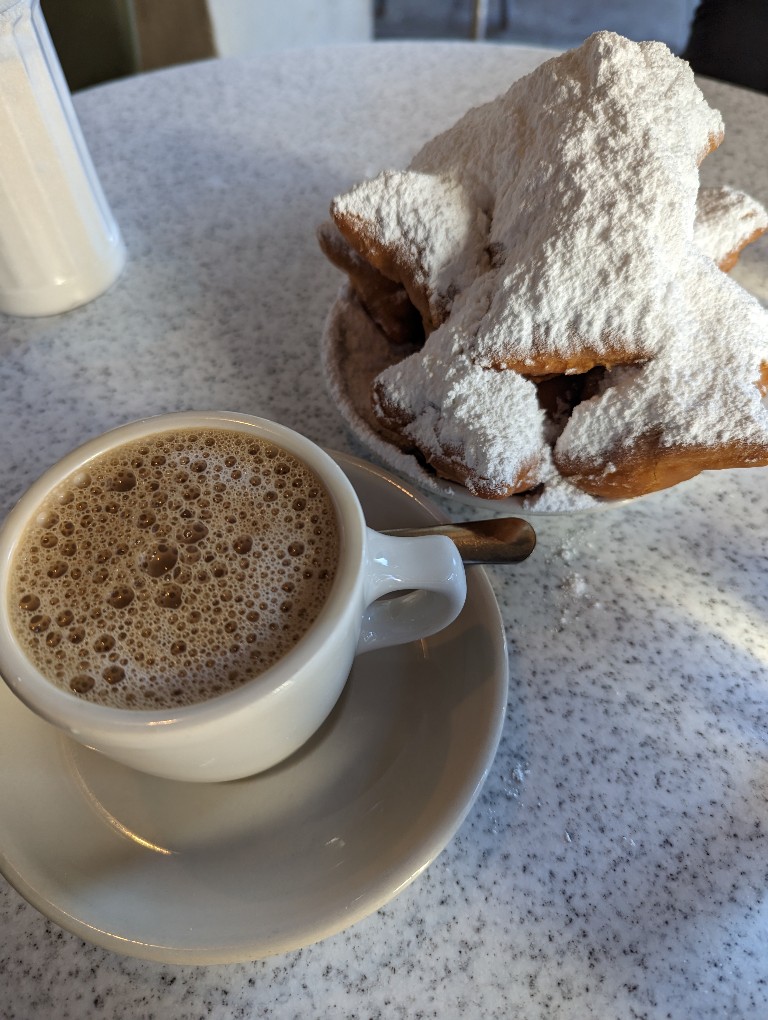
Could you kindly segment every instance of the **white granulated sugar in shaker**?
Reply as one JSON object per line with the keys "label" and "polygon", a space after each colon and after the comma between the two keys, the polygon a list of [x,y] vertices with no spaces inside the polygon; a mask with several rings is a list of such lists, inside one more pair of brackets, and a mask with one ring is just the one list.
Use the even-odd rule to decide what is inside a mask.
{"label": "white granulated sugar in shaker", "polygon": [[0,1],[0,260],[0,312],[25,316],[51,315],[79,306],[96,297],[114,282],[125,264],[125,248],[90,159],[72,104],[70,95],[37,0]]}

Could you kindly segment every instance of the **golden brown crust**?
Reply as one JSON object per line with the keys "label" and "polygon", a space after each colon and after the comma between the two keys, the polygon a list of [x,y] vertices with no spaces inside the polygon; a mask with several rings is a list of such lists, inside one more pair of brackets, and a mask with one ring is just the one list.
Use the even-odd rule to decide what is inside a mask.
{"label": "golden brown crust", "polygon": [[374,419],[374,425],[381,436],[405,452],[412,452],[415,448],[413,441],[407,438],[405,431],[406,427],[413,421],[413,416],[406,415],[401,408],[397,407],[388,400],[380,382],[375,380],[372,387],[371,396],[371,403]]}
{"label": "golden brown crust", "polygon": [[706,156],[717,149],[724,139],[724,132],[721,131],[717,133],[710,133],[707,145],[697,159],[697,165],[700,166]]}
{"label": "golden brown crust", "polygon": [[532,463],[511,482],[503,488],[469,469],[464,462],[463,450],[455,448],[451,451],[445,451],[443,456],[433,453],[426,458],[428,463],[439,476],[462,485],[475,496],[486,499],[502,499],[531,490],[537,483],[537,463]]}
{"label": "golden brown crust", "polygon": [[331,207],[331,215],[337,228],[352,250],[373,267],[386,279],[403,287],[410,301],[420,315],[424,332],[427,336],[440,323],[434,321],[430,308],[430,293],[424,284],[419,281],[417,269],[410,254],[397,246],[382,244],[369,224],[360,217],[340,211],[335,202]]}
{"label": "golden brown crust", "polygon": [[629,347],[625,340],[612,334],[604,334],[596,345],[587,339],[571,333],[568,344],[560,354],[547,343],[535,345],[524,360],[510,357],[490,359],[490,366],[498,371],[511,370],[534,380],[539,380],[543,377],[583,375],[593,369],[634,364],[646,359]]}
{"label": "golden brown crust", "polygon": [[746,238],[739,243],[738,246],[729,252],[718,261],[718,268],[727,273],[735,266],[742,252],[747,246],[755,241],[765,233],[768,228],[760,227],[754,231]]}
{"label": "golden brown crust", "polygon": [[760,368],[760,373],[759,377],[755,382],[755,383],[762,397],[768,396],[768,361],[762,361]]}
{"label": "golden brown crust", "polygon": [[468,467],[464,450],[458,445],[449,443],[421,444],[409,439],[406,429],[415,419],[389,400],[380,381],[376,381],[373,386],[373,409],[377,423],[377,430],[381,436],[403,451],[415,454],[440,477],[458,483],[480,498],[491,499],[503,499],[516,494],[528,491],[537,485],[540,466],[540,458],[533,457],[523,463],[516,477],[506,480],[506,484],[499,485],[499,481],[485,478]]}
{"label": "golden brown crust", "polygon": [[414,344],[423,342],[423,329],[420,317],[402,285],[390,280],[364,259],[350,246],[332,223],[326,222],[317,229],[317,237],[322,251],[333,264],[347,274],[350,284],[373,321],[394,344]]}
{"label": "golden brown crust", "polygon": [[684,448],[665,445],[659,433],[653,433],[636,440],[630,449],[612,450],[610,471],[606,471],[605,464],[592,465],[576,462],[559,454],[556,447],[554,454],[555,463],[560,473],[579,488],[591,495],[608,499],[627,499],[657,491],[687,480],[706,470],[768,465],[768,451],[764,447],[735,442],[715,447]]}

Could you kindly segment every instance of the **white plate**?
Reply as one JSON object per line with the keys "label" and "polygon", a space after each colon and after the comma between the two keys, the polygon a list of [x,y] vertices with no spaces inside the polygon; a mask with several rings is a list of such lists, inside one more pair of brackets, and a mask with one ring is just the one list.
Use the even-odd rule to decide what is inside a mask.
{"label": "white plate", "polygon": [[[58,924],[86,940],[132,956],[172,963],[223,963],[250,960],[301,947],[339,931],[379,908],[421,873],[455,834],[483,784],[497,747],[506,708],[508,668],[503,626],[490,584],[482,570],[469,570],[467,603],[458,620],[442,634],[421,643],[371,653],[358,659],[342,698],[322,730],[290,760],[261,776],[225,784],[184,784],[141,775],[81,747],[33,716],[0,682],[0,870],[28,901]],[[354,458],[334,454],[354,484],[371,525],[380,528],[432,522],[439,514],[396,480]]]}
{"label": "white plate", "polygon": [[381,333],[345,285],[328,313],[321,340],[321,351],[324,374],[330,394],[347,424],[359,440],[385,464],[429,492],[452,498],[463,504],[498,514],[560,514],[622,506],[631,500],[607,500],[589,496],[553,472],[553,478],[546,482],[542,494],[519,495],[497,500],[484,499],[473,495],[463,485],[440,478],[420,460],[385,440],[377,430],[370,399],[373,380],[381,371],[400,360],[403,356]]}

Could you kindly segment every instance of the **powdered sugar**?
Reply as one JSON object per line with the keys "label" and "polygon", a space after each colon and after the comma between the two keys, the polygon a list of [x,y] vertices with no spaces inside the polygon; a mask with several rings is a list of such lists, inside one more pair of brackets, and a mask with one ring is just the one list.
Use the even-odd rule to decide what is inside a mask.
{"label": "powdered sugar", "polygon": [[[698,193],[698,162],[721,139],[721,116],[704,102],[688,67],[660,43],[636,43],[602,31],[572,52],[548,61],[493,102],[469,111],[455,126],[426,144],[404,173],[387,172],[336,201],[333,213],[342,232],[386,274],[403,282],[425,318],[427,337],[423,349],[380,373],[376,383],[378,419],[402,432],[438,470],[460,464],[470,489],[501,496],[542,484],[556,504],[572,487],[557,480],[557,469],[567,460],[611,475],[637,439],[662,434],[661,447],[715,448],[721,442],[737,443],[747,459],[768,456],[768,421],[756,385],[768,353],[768,318],[756,303],[717,270],[709,258],[739,221],[758,220],[763,210],[742,197]],[[555,445],[530,377],[586,372],[593,366],[611,367],[600,394],[581,401]],[[700,229],[693,238],[698,196]]]}
{"label": "powdered sugar", "polygon": [[483,368],[458,350],[450,359],[419,352],[381,373],[377,384],[385,391],[389,406],[410,416],[413,412],[412,394],[416,388],[423,398],[403,432],[431,460],[429,451],[436,451],[433,457],[458,463],[461,474],[465,473],[464,465],[471,465],[471,473],[465,483],[471,492],[504,492],[509,479],[524,476],[527,480],[526,488],[532,488],[542,481],[540,467],[543,456],[543,413],[539,405],[534,384],[519,374]]}
{"label": "powdered sugar", "polygon": [[704,257],[692,255],[685,289],[679,297],[689,315],[685,325],[654,359],[643,365],[618,368],[607,374],[602,394],[577,406],[555,447],[556,456],[585,463],[600,463],[626,454],[641,437],[658,434],[661,446],[695,449],[711,449],[738,445],[747,464],[752,449],[765,452],[768,447],[768,412],[757,387],[762,364],[768,356],[768,315],[761,305]]}
{"label": "powdered sugar", "polygon": [[395,261],[415,268],[409,280],[412,299],[419,306],[423,305],[419,291],[424,294],[431,323],[442,322],[450,309],[452,293],[465,288],[480,273],[488,268],[487,240],[489,225],[488,217],[461,181],[448,175],[387,171],[371,182],[353,189],[350,193],[334,201],[334,215],[352,217],[363,236],[370,235],[376,246],[391,251]]}
{"label": "powdered sugar", "polygon": [[552,462],[549,446],[544,448],[540,468],[541,486],[531,492],[500,501],[473,497],[463,485],[453,484],[438,476],[419,459],[385,439],[372,409],[371,392],[373,381],[386,368],[403,358],[402,348],[390,343],[369,317],[346,285],[329,312],[322,339],[323,370],[331,395],[342,416],[358,438],[393,469],[431,491],[474,505],[505,509],[510,512],[565,513],[608,505],[581,491],[558,474]]}
{"label": "powdered sugar", "polygon": [[696,248],[719,264],[725,262],[757,234],[768,229],[768,212],[759,202],[743,192],[727,186],[723,187],[701,188],[698,194],[694,227],[694,241]]}
{"label": "powdered sugar", "polygon": [[[385,173],[336,202],[337,210],[367,222],[379,247],[412,253],[418,279],[441,300],[469,287],[479,288],[483,300],[470,299],[452,307],[455,328],[472,337],[471,356],[480,365],[512,367],[531,375],[563,370],[589,347],[592,364],[626,361],[650,356],[667,333],[674,330],[675,309],[668,302],[668,283],[690,241],[698,183],[697,162],[723,130],[720,115],[705,104],[688,68],[659,43],[636,44],[606,32],[594,34],[581,48],[545,63],[495,101],[469,111],[453,128],[427,143],[404,174]],[[485,240],[493,263],[478,257],[477,227],[490,210],[490,229]],[[661,158],[649,159],[648,148],[656,150]]]}

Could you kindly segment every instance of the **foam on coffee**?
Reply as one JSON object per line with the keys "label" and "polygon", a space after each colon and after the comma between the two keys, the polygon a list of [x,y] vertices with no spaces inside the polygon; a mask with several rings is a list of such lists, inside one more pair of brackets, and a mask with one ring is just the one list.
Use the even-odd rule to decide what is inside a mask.
{"label": "foam on coffee", "polygon": [[53,684],[102,705],[138,709],[172,708],[203,701],[235,688],[270,667],[296,644],[317,616],[330,591],[340,546],[332,500],[316,474],[302,461],[275,445],[241,432],[216,429],[192,429],[161,432],[121,446],[96,458],[53,489],[24,533],[14,557],[9,600],[15,632],[27,656]]}

